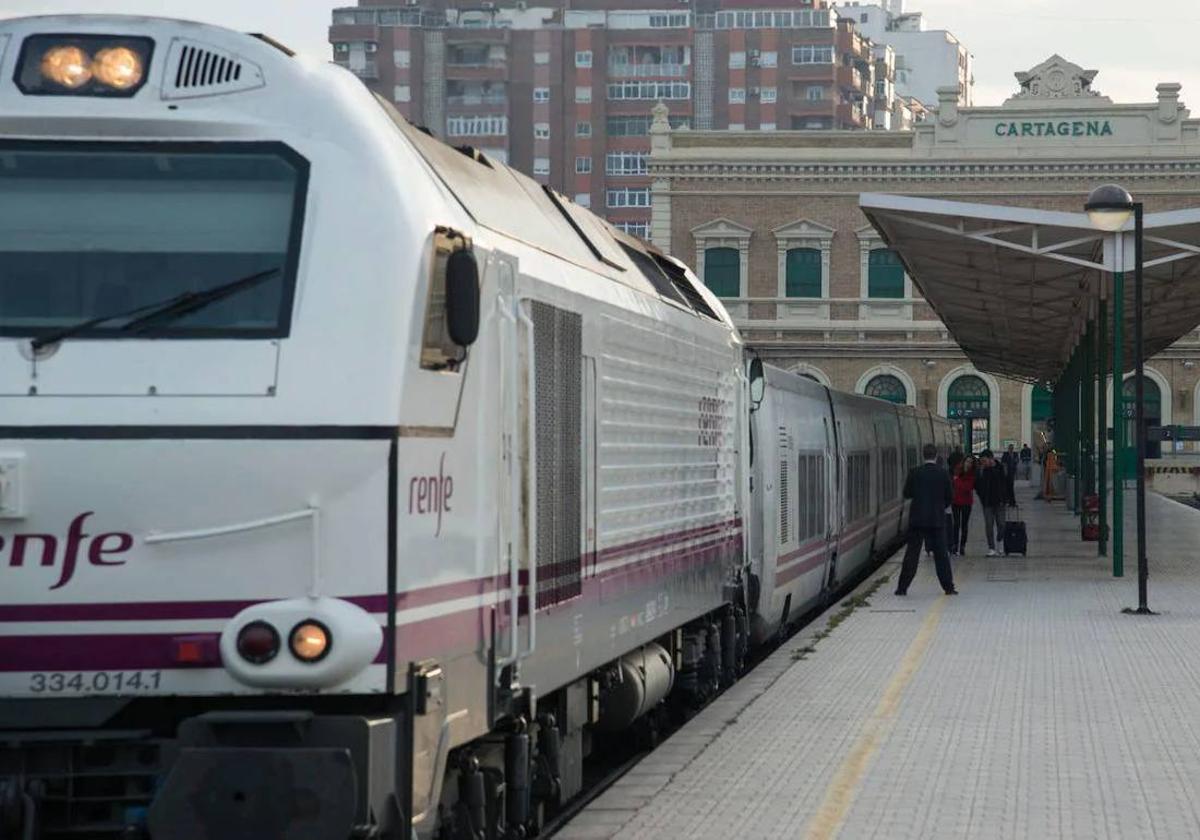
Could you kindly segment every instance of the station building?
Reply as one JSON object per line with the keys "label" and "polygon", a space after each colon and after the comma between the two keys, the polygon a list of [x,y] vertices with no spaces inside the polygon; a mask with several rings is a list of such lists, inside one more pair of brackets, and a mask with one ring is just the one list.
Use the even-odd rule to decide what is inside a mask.
{"label": "station building", "polygon": [[[905,132],[718,132],[671,130],[667,106],[657,105],[651,130],[652,240],[687,261],[724,301],[749,342],[768,361],[837,388],[927,407],[950,416],[966,416],[974,449],[1039,443],[1050,408],[1049,394],[1042,386],[999,378],[974,369],[859,208],[861,193],[892,193],[1080,212],[1091,188],[1107,182],[1120,183],[1146,204],[1147,212],[1200,206],[1200,120],[1190,120],[1176,83],[1159,83],[1155,102],[1117,104],[1091,87],[1096,75],[1056,55],[1017,77],[1017,91],[999,107],[961,107],[958,88],[940,88],[936,117]],[[1147,419],[1164,425],[1200,423],[1200,332],[1194,332],[1147,363]],[[1034,326],[1008,320],[997,300],[992,328],[1020,335]],[[1131,401],[1134,382],[1123,383]]]}

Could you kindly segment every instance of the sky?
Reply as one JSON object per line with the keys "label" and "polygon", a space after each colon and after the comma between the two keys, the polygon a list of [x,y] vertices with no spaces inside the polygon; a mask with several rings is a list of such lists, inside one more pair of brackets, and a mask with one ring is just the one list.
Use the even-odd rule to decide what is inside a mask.
{"label": "sky", "polygon": [[[1013,72],[1032,68],[1055,52],[1082,67],[1099,71],[1093,87],[1118,102],[1153,102],[1157,82],[1181,82],[1183,103],[1194,102],[1193,111],[1200,116],[1200,60],[1193,45],[1200,25],[1200,0],[1156,0],[1142,12],[1129,0],[907,0],[908,9],[924,12],[927,28],[950,30],[975,55],[976,105],[998,105],[1016,90]],[[333,3],[326,0],[0,0],[0,16],[70,12],[109,12],[162,15],[213,22],[244,31],[263,31],[298,51],[328,59],[327,31],[332,7],[354,4],[354,0]]]}

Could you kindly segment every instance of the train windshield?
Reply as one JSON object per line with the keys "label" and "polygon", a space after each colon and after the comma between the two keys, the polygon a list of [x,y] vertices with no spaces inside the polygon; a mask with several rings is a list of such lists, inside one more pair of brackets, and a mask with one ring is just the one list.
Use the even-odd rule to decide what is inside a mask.
{"label": "train windshield", "polygon": [[[276,144],[112,144],[0,143],[0,335],[37,337],[67,330],[81,337],[267,338],[288,335],[307,178],[307,162]],[[201,294],[237,279],[265,273],[270,276],[185,315],[122,333],[145,310],[176,295]]]}

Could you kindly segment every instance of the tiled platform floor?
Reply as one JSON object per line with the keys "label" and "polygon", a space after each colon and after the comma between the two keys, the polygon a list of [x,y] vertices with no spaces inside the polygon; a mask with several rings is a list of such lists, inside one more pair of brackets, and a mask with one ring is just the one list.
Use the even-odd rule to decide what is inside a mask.
{"label": "tiled platform floor", "polygon": [[1136,604],[1136,559],[1129,539],[1124,579],[1113,579],[1109,562],[1078,538],[1078,521],[1061,506],[1032,501],[1029,488],[1019,488],[1030,536],[1029,558],[985,558],[978,509],[970,555],[954,564],[961,596],[942,596],[927,560],[906,599],[892,595],[899,557],[882,567],[892,580],[799,660],[821,619],[688,724],[557,835],[562,840],[593,838],[938,838],[1200,838],[1200,512],[1153,495],[1148,500],[1151,607],[1163,613],[1156,617],[1124,617],[1120,608]]}

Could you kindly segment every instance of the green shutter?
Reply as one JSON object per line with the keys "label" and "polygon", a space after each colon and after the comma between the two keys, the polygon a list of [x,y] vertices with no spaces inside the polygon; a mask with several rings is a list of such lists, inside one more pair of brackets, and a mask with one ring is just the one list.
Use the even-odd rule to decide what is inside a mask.
{"label": "green shutter", "polygon": [[1033,423],[1043,422],[1053,415],[1052,398],[1051,391],[1040,385],[1035,385],[1032,392],[1031,419]]}
{"label": "green shutter", "polygon": [[716,296],[726,298],[740,296],[740,254],[736,248],[710,248],[705,251],[704,268],[704,282]]}
{"label": "green shutter", "polygon": [[896,253],[888,249],[873,249],[869,254],[868,277],[868,298],[900,299],[904,297],[904,268]]}
{"label": "green shutter", "polygon": [[786,252],[785,274],[786,282],[786,296],[790,298],[821,298],[822,292],[821,251],[809,248],[794,248]]}

